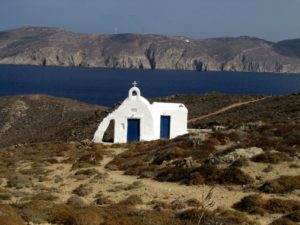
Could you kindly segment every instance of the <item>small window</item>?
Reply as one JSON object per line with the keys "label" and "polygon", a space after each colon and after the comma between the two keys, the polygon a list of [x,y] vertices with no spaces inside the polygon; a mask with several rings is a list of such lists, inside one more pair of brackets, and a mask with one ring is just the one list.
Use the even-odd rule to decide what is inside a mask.
{"label": "small window", "polygon": [[132,91],[132,96],[137,96],[137,91],[133,90],[135,91]]}

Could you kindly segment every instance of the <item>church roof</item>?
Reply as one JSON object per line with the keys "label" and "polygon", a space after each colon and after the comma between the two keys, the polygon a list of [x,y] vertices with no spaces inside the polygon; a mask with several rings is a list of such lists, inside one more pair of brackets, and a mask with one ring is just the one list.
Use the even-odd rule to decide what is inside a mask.
{"label": "church roof", "polygon": [[156,108],[162,109],[177,110],[187,110],[185,106],[183,105],[185,104],[179,103],[173,103],[157,102],[153,102],[152,106]]}

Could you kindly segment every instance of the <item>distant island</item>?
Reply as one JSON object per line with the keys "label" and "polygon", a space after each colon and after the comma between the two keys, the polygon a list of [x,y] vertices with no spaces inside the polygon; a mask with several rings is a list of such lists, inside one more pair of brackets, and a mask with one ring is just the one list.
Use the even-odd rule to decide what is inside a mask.
{"label": "distant island", "polygon": [[0,32],[0,64],[6,64],[56,66],[94,67],[115,68],[152,69],[188,70],[207,71],[226,71],[300,73],[300,39],[282,41],[276,43],[252,37],[244,36],[232,38],[231,37],[204,39],[191,39],[186,37],[174,36],[164,36],[149,34],[125,34],[103,35],[75,33],[56,28],[36,27],[24,27],[18,29],[3,31]]}

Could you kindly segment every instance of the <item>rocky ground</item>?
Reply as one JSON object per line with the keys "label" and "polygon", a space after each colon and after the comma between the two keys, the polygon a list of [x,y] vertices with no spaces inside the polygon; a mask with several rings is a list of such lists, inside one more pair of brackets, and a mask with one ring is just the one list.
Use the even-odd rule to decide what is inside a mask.
{"label": "rocky ground", "polygon": [[[49,99],[57,105],[63,100],[65,106],[72,105],[69,109],[71,119],[61,120],[66,122],[56,123],[58,132],[48,131],[55,136],[48,135],[47,130],[34,139],[30,133],[22,139],[22,145],[12,140],[4,142],[0,152],[0,224],[12,225],[25,224],[67,224],[88,225],[111,224],[250,224],[299,224],[300,209],[300,95],[294,95],[279,97],[241,96],[213,93],[199,96],[171,96],[160,100],[184,102],[190,110],[190,134],[168,141],[157,141],[117,145],[105,145],[93,144],[87,140],[92,136],[87,133],[96,125],[91,125],[96,112],[102,112],[96,118],[100,119],[106,109],[87,105],[72,101],[44,96],[8,97],[0,98],[2,115],[1,126],[5,132],[20,132],[29,127],[30,119],[41,109],[27,99],[43,99],[44,105]],[[78,136],[72,142],[68,139],[73,136],[64,129],[70,126],[70,121],[76,122],[72,129],[82,130],[87,136]],[[21,112],[9,116],[4,110],[14,102],[18,102],[16,108]],[[43,114],[46,118],[50,118],[45,109],[39,116]],[[27,127],[17,126],[26,120]],[[64,133],[63,138],[59,139],[56,135]],[[2,136],[1,141],[5,141],[6,136]],[[39,127],[31,125],[33,130]],[[83,128],[89,124],[90,128]]]}

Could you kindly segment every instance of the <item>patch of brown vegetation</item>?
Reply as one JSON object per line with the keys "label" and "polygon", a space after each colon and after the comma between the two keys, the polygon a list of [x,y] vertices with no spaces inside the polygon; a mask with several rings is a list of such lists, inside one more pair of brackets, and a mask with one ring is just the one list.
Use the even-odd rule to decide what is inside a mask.
{"label": "patch of brown vegetation", "polygon": [[54,208],[51,214],[49,219],[51,223],[69,225],[67,224],[86,225],[98,225],[100,224],[104,221],[103,217],[96,208],[81,208],[83,209],[74,208],[71,206],[63,205],[59,205]]}
{"label": "patch of brown vegetation", "polygon": [[286,200],[275,198],[267,199],[263,199],[262,196],[258,195],[249,195],[240,200],[241,201],[233,205],[234,208],[241,211],[247,212],[250,214],[256,214],[263,215],[266,213],[289,213],[300,209],[300,202],[295,200]]}
{"label": "patch of brown vegetation", "polygon": [[298,222],[299,224],[300,220],[300,210],[297,210],[283,217],[286,218],[294,222]]}
{"label": "patch of brown vegetation", "polygon": [[[234,225],[243,224],[255,225],[259,224],[251,220],[243,213],[231,210],[215,210],[215,211],[207,213],[205,215],[201,221],[201,224],[230,224]],[[183,220],[190,222],[193,222],[190,224],[199,224],[199,220],[201,215],[202,215],[203,211],[195,208],[196,209],[190,209],[182,212],[178,214],[178,217]]]}
{"label": "patch of brown vegetation", "polygon": [[[201,224],[208,225],[212,223],[213,221],[227,225],[234,225],[241,224],[241,220],[247,224],[257,224],[242,213],[228,210],[224,210],[206,211],[204,217],[201,210],[197,209],[190,210],[179,213],[178,211],[173,209],[153,210],[140,210],[135,207],[135,205],[140,203],[140,199],[135,196],[130,196],[127,200],[119,203],[103,207],[90,206],[80,207],[76,207],[72,205],[62,204],[53,204],[53,202],[47,201],[37,200],[26,203],[27,204],[16,205],[14,209],[7,205],[1,205],[0,210],[7,213],[6,215],[14,216],[16,223],[2,223],[9,225],[25,225],[24,218],[26,222],[41,223],[51,223],[67,225],[73,224],[80,225],[97,225],[101,224],[114,225],[120,224],[129,225],[135,224],[148,225],[154,224],[161,225],[169,224],[180,225],[192,225],[198,222],[200,215],[201,217]],[[0,214],[0,222],[2,218]],[[5,209],[9,209],[9,214],[8,211]]]}
{"label": "patch of brown vegetation", "polygon": [[44,95],[26,95],[22,96],[0,97],[0,108],[4,110],[0,110],[0,147],[2,147],[24,143],[32,143],[50,141],[80,141],[86,139],[92,139],[94,133],[100,121],[107,113],[105,112],[106,108],[94,105],[87,104],[74,100]]}
{"label": "patch of brown vegetation", "polygon": [[25,225],[25,222],[20,215],[21,214],[18,214],[16,210],[14,210],[11,206],[2,204],[0,204],[0,224],[7,225]]}
{"label": "patch of brown vegetation", "polygon": [[270,181],[265,182],[259,189],[264,192],[269,193],[287,193],[292,191],[296,189],[300,189],[300,176],[282,176],[278,178]]}
{"label": "patch of brown vegetation", "polygon": [[282,162],[288,161],[292,161],[292,160],[286,153],[280,152],[265,152],[265,153],[258,155],[252,158],[251,160],[255,162],[269,163],[276,164]]}
{"label": "patch of brown vegetation", "polygon": [[8,187],[14,187],[18,189],[20,189],[30,187],[32,186],[32,181],[31,181],[29,176],[22,175],[17,173],[11,175],[6,179],[8,179],[7,184]]}
{"label": "patch of brown vegetation", "polygon": [[286,218],[281,218],[279,219],[274,221],[269,225],[297,225],[297,224],[290,220]]}
{"label": "patch of brown vegetation", "polygon": [[164,168],[157,174],[156,179],[160,181],[168,181],[172,182],[177,181],[186,184],[191,184],[195,185],[200,184],[234,184],[243,185],[250,184],[254,182],[253,178],[243,172],[237,168],[233,167],[229,167],[225,169],[219,169],[212,165],[206,164],[208,165],[203,165],[197,168],[192,169],[188,168]]}

